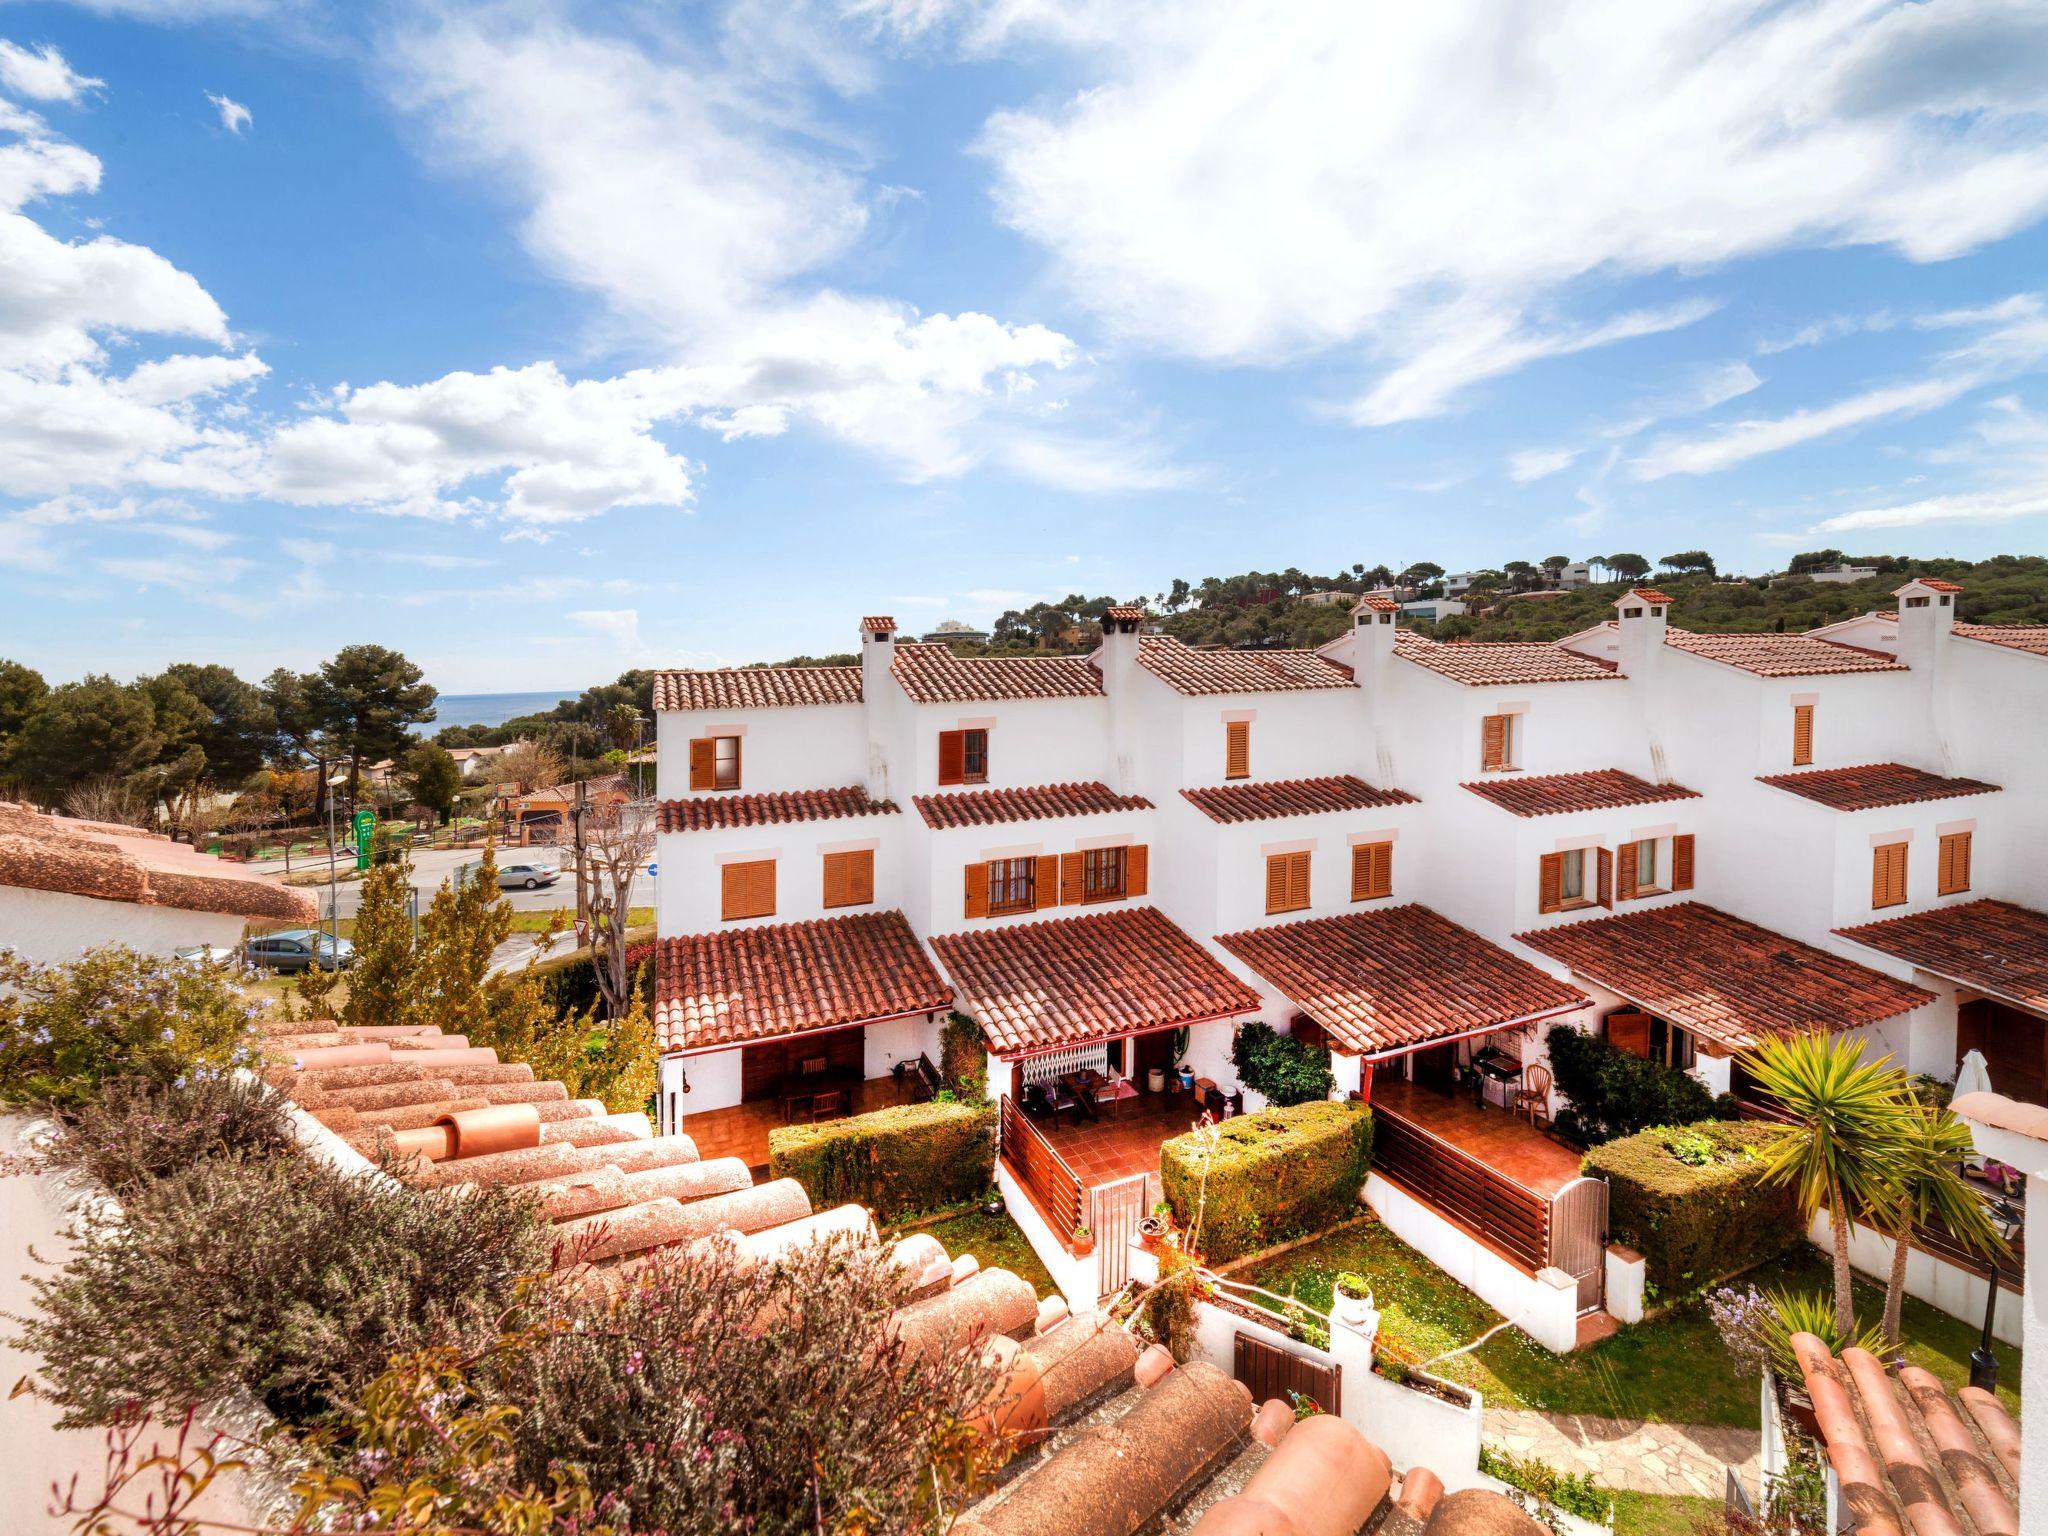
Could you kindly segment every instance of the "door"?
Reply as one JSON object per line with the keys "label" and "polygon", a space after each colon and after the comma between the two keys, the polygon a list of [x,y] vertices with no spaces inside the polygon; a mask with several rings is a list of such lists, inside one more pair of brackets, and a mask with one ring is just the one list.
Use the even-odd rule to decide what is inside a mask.
{"label": "door", "polygon": [[1416,1084],[1448,1094],[1454,1091],[1456,1078],[1456,1045],[1447,1043],[1420,1049],[1412,1054],[1413,1080]]}
{"label": "door", "polygon": [[1957,1057],[1975,1048],[1985,1056],[1993,1091],[2031,1104],[2048,1105],[2048,1021],[1993,999],[1978,999],[1958,1007]]}
{"label": "door", "polygon": [[1106,1297],[1122,1290],[1129,1278],[1128,1265],[1130,1246],[1138,1239],[1138,1225],[1145,1215],[1148,1176],[1141,1173],[1088,1191],[1088,1225],[1094,1237],[1098,1266],[1098,1296]]}
{"label": "door", "polygon": [[1604,1307],[1604,1264],[1607,1235],[1608,1185],[1604,1179],[1578,1178],[1553,1196],[1550,1223],[1551,1263],[1577,1281],[1577,1310],[1582,1315]]}

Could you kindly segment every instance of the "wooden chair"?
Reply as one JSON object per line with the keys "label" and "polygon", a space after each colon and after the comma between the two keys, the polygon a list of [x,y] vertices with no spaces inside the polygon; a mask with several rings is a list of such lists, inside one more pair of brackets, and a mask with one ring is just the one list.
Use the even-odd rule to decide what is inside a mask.
{"label": "wooden chair", "polygon": [[1539,1115],[1547,1117],[1549,1092],[1553,1081],[1551,1071],[1545,1065],[1537,1064],[1524,1067],[1522,1084],[1515,1093],[1513,1108],[1516,1113],[1528,1112],[1532,1128],[1536,1125]]}
{"label": "wooden chair", "polygon": [[845,1113],[846,1093],[839,1089],[827,1089],[818,1092],[812,1096],[810,1106],[810,1118],[815,1121],[833,1118]]}

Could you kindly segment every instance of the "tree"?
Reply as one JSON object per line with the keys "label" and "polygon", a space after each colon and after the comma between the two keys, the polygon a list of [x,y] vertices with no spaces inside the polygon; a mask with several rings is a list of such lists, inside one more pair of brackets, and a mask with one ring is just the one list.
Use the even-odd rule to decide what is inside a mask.
{"label": "tree", "polygon": [[64,796],[63,807],[66,814],[83,820],[145,828],[150,825],[152,818],[149,802],[136,792],[130,780],[118,775],[105,775],[74,787]]}
{"label": "tree", "polygon": [[430,743],[422,743],[411,750],[405,757],[406,778],[413,800],[430,809],[444,822],[453,815],[457,795],[463,787],[462,773],[452,754],[444,747]]}
{"label": "tree", "polygon": [[60,802],[70,789],[111,774],[125,779],[155,762],[162,747],[154,705],[147,692],[100,673],[50,690],[18,729],[9,760],[9,771],[50,804]]}
{"label": "tree", "polygon": [[1856,1216],[1890,1211],[1902,1197],[1899,1176],[1917,1144],[1911,1119],[1919,1113],[1904,1073],[1887,1058],[1864,1062],[1862,1041],[1816,1033],[1771,1037],[1749,1054],[1745,1064],[1763,1093],[1774,1099],[1790,1120],[1784,1135],[1764,1152],[1768,1178],[1793,1185],[1804,1218],[1823,1208],[1829,1210],[1837,1329],[1843,1338],[1855,1337],[1849,1256],[1850,1228]]}
{"label": "tree", "polygon": [[1841,550],[1831,548],[1795,554],[1788,563],[1787,574],[1800,574],[1829,569],[1844,563],[1845,558]]}
{"label": "tree", "polygon": [[1554,577],[1571,565],[1569,556],[1558,554],[1544,557],[1540,563],[1543,569],[1548,572]]}
{"label": "tree", "polygon": [[1966,1248],[1993,1263],[2010,1252],[2007,1243],[1990,1218],[1983,1201],[1962,1177],[1961,1166],[1976,1148],[1969,1127],[1944,1108],[1920,1105],[1907,1118],[1907,1149],[1899,1171],[1899,1195],[1887,1232],[1895,1243],[1882,1323],[1885,1343],[1894,1354],[1898,1350],[1905,1278],[1914,1228],[1931,1224],[1944,1228]]}
{"label": "tree", "polygon": [[1164,606],[1170,611],[1177,612],[1189,602],[1191,595],[1191,585],[1183,578],[1175,578],[1163,600]]}
{"label": "tree", "polygon": [[321,667],[314,700],[343,745],[349,765],[350,798],[359,797],[361,763],[399,755],[410,743],[410,726],[434,720],[436,690],[424,681],[421,669],[399,653],[377,644],[358,644],[345,647]]}
{"label": "tree", "polygon": [[199,801],[205,791],[224,791],[246,782],[278,748],[277,719],[261,690],[241,680],[229,667],[179,662],[139,684],[151,696],[162,741],[152,787],[164,801],[174,825],[184,825],[196,838]]}
{"label": "tree", "polygon": [[1412,564],[1403,570],[1398,578],[1401,585],[1419,588],[1425,587],[1441,579],[1445,573],[1444,568],[1432,562],[1423,561]]}
{"label": "tree", "polygon": [[1638,580],[1647,575],[1651,568],[1650,562],[1638,554],[1630,553],[1618,553],[1604,557],[1602,564],[1626,580]]}
{"label": "tree", "polygon": [[1662,567],[1679,574],[1703,574],[1711,579],[1717,574],[1713,558],[1705,550],[1691,550],[1664,556],[1659,563]]}
{"label": "tree", "polygon": [[341,1014],[341,1022],[353,1026],[401,1027],[427,1022],[446,1025],[437,1013],[427,1011],[417,983],[410,867],[403,859],[373,865],[362,878],[360,902],[353,931],[354,961],[349,974],[349,993]]}
{"label": "tree", "polygon": [[625,1016],[633,994],[633,979],[628,963],[628,923],[637,871],[655,850],[655,818],[652,804],[630,804],[611,814],[589,816],[580,852],[588,874],[578,883],[585,886],[593,967],[608,1018]]}
{"label": "tree", "polygon": [[262,693],[276,723],[280,753],[294,767],[309,761],[314,768],[314,791],[310,814],[316,822],[325,814],[331,753],[327,733],[332,726],[331,700],[324,690],[318,673],[298,673],[282,668],[273,671],[262,684]]}
{"label": "tree", "polygon": [[495,854],[487,843],[478,864],[442,883],[421,920],[414,985],[426,1013],[448,1033],[464,1034],[481,1044],[492,1028],[492,1005],[487,986],[493,954],[509,936],[512,918],[510,902],[498,888]]}
{"label": "tree", "polygon": [[49,688],[41,674],[28,666],[0,657],[0,773],[4,773],[14,739],[28,718],[48,694]]}

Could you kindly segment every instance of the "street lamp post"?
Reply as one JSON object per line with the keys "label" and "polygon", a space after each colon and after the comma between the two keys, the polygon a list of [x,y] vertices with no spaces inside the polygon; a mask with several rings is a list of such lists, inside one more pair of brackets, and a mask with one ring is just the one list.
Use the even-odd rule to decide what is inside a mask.
{"label": "street lamp post", "polygon": [[[1969,1385],[1988,1392],[1996,1392],[1998,1366],[1993,1347],[1993,1331],[1999,1288],[1997,1264],[1995,1258],[1987,1269],[1987,1297],[1981,1339],[1971,1355]],[[2009,1244],[2022,1227],[2021,1211],[2008,1200],[2002,1198],[1989,1203],[1989,1213],[2002,1235]]]}
{"label": "street lamp post", "polygon": [[338,773],[326,781],[328,790],[327,803],[329,830],[330,898],[328,912],[330,935],[330,956],[338,961],[339,946],[338,927],[338,879],[336,855],[335,804],[337,788],[347,781],[347,774]]}

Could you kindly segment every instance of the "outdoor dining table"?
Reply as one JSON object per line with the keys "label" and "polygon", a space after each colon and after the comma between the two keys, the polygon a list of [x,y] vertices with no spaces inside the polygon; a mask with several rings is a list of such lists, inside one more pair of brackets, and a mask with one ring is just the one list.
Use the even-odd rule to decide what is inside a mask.
{"label": "outdoor dining table", "polygon": [[837,1091],[843,1095],[846,1106],[850,1112],[853,1093],[862,1080],[859,1072],[849,1069],[833,1069],[820,1072],[786,1074],[779,1086],[778,1095],[784,1120],[790,1119],[796,1114],[798,1105],[812,1106],[819,1094]]}

